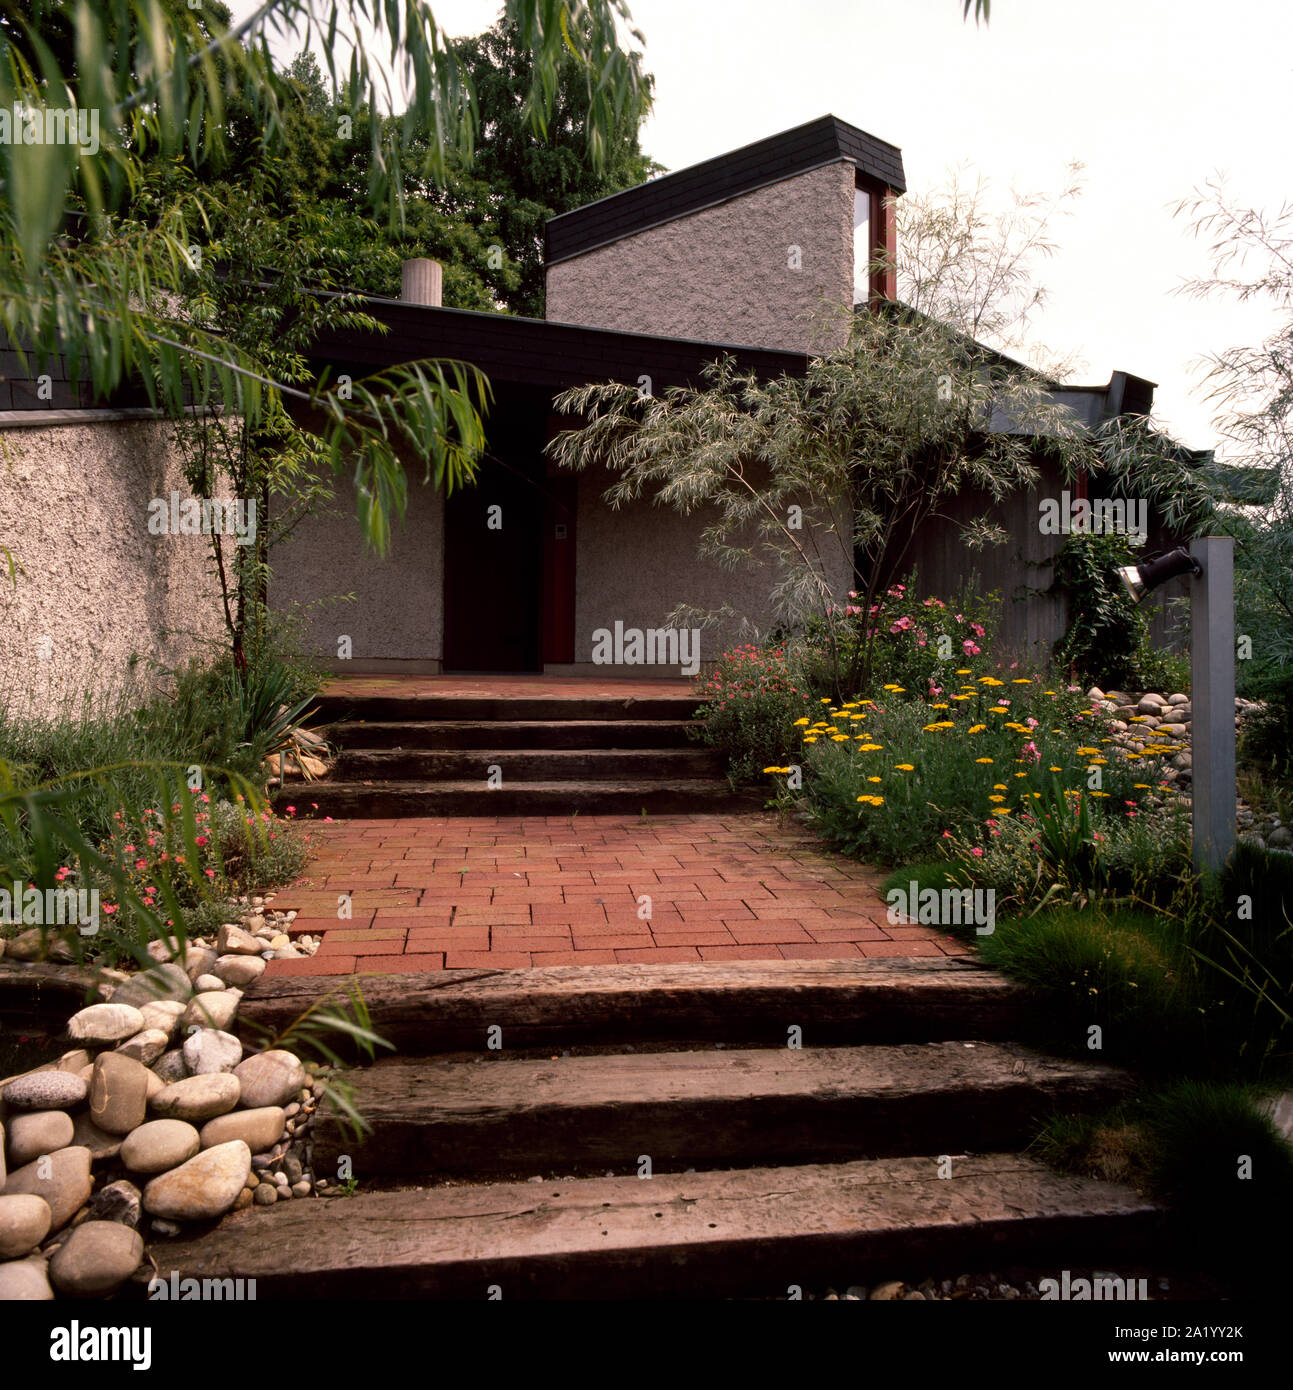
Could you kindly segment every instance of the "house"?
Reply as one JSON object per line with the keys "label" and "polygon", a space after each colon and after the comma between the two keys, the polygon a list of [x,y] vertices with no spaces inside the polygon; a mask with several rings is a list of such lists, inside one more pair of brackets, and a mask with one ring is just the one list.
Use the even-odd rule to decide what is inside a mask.
{"label": "house", "polygon": [[[551,409],[555,394],[577,384],[618,379],[655,394],[674,384],[695,383],[704,366],[726,352],[763,377],[805,370],[810,354],[827,346],[820,308],[895,297],[893,202],[906,188],[900,149],[830,115],[825,117],[552,218],[546,228],[546,316],[542,321],[441,307],[437,266],[409,262],[401,301],[370,299],[367,309],[390,329],[386,335],[337,334],[318,343],[320,365],[358,375],[421,357],[463,358],[486,371],[496,392],[478,484],[446,498],[434,489],[411,486],[409,518],[382,562],[361,546],[351,497],[340,496],[335,514],[312,519],[274,559],[274,605],[308,605],[328,594],[353,594],[352,601],[311,610],[309,635],[329,668],[354,672],[525,671],[561,674],[592,673],[615,631],[659,632],[675,604],[731,610],[766,629],[771,578],[757,562],[728,573],[696,556],[702,522],[644,502],[613,511],[603,499],[611,475],[560,473],[543,452],[548,440],[569,424]],[[1022,496],[1010,502],[1005,523],[1020,542],[1011,555],[976,559],[982,581],[1011,595],[1032,588],[1031,601],[1006,617],[1005,638],[1019,648],[1053,640],[1063,631],[1063,600],[1038,598],[1039,567],[1056,546],[1037,526],[1038,500]],[[1148,412],[1154,385],[1117,372],[1105,388],[1064,388],[1063,397],[1090,424],[1123,411]],[[923,579],[938,590],[954,590],[967,579],[967,556],[947,527],[931,527],[917,557]],[[741,632],[736,622],[700,634],[700,660],[711,661]],[[687,666],[661,651],[636,674],[676,675]],[[852,581],[846,557],[836,546],[838,593]],[[887,272],[871,273],[879,252],[891,258]]]}

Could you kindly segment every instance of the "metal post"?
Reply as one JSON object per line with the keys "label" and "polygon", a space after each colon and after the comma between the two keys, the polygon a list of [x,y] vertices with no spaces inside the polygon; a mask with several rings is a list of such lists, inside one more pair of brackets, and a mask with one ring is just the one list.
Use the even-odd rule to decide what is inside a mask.
{"label": "metal post", "polygon": [[1201,869],[1218,870],[1227,859],[1236,841],[1235,633],[1234,629],[1233,540],[1227,537],[1210,537],[1193,541],[1188,550],[1203,568],[1202,576],[1191,580],[1192,817],[1194,862]]}

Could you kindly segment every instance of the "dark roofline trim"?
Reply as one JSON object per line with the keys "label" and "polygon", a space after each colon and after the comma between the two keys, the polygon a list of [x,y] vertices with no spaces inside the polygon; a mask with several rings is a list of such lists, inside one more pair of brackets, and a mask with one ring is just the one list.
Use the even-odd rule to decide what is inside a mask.
{"label": "dark roofline trim", "polygon": [[545,267],[568,262],[591,252],[655,229],[685,220],[707,210],[722,206],[744,196],[839,163],[848,163],[855,166],[857,184],[877,188],[883,186],[882,182],[857,169],[857,161],[849,156],[837,156],[797,171],[773,177],[740,190],[716,197],[682,213],[662,217],[655,221],[637,226],[630,232],[609,235],[603,240],[582,245],[579,250],[556,256],[545,262]]}
{"label": "dark roofline trim", "polygon": [[679,219],[691,213],[825,165],[850,159],[863,179],[900,193],[906,189],[901,150],[832,115],[828,115],[605,197],[547,220],[545,227],[545,264],[552,265],[662,222]]}

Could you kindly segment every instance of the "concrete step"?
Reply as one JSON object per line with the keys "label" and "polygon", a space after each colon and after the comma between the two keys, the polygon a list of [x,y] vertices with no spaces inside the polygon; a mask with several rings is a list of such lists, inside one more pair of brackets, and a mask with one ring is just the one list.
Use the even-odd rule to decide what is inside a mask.
{"label": "concrete step", "polygon": [[920,1277],[1013,1263],[1116,1268],[1150,1246],[1162,1214],[1153,1203],[1124,1187],[1057,1173],[1017,1155],[950,1156],[950,1175],[942,1155],[731,1171],[437,1187],[290,1202],[237,1213],[194,1238],[156,1243],[150,1250],[159,1278],[255,1278],[257,1299],[285,1297],[573,1298],[785,1296],[790,1288],[863,1281],[872,1275]]}
{"label": "concrete step", "polygon": [[928,1044],[643,1052],[515,1060],[487,1051],[463,1061],[393,1058],[348,1073],[358,1107],[373,1131],[357,1142],[326,1109],[315,1132],[316,1170],[336,1173],[342,1155],[349,1155],[356,1175],[523,1176],[539,1170],[635,1172],[645,1154],[657,1172],[732,1165],[853,1160],[938,1151],[1001,1149],[1027,1144],[1040,1120],[1060,1108],[1070,1112],[1112,1106],[1131,1090],[1131,1077],[1108,1067],[1047,1057],[1018,1044],[953,1041]]}
{"label": "concrete step", "polygon": [[428,750],[418,749],[376,749],[362,745],[343,749],[332,775],[340,782],[429,780],[438,783],[478,783],[482,789],[493,768],[500,770],[503,789],[515,789],[517,783],[581,782],[622,783],[633,781],[670,782],[700,778],[718,780],[724,772],[722,759],[712,751],[698,748],[644,749],[601,748]]}
{"label": "concrete step", "polygon": [[642,814],[707,813],[757,809],[762,799],[758,794],[734,794],[726,780],[694,778],[666,780],[560,781],[512,782],[492,791],[479,777],[470,781],[365,781],[298,783],[276,792],[273,801],[276,808],[308,799],[315,817],[381,819],[397,817]]}
{"label": "concrete step", "polygon": [[477,720],[341,721],[328,728],[328,738],[343,748],[383,749],[388,748],[419,749],[599,749],[696,748],[687,734],[692,722],[682,719],[621,719]]}
{"label": "concrete step", "polygon": [[[967,958],[898,958],[839,960],[728,961],[698,964],[543,967],[526,970],[461,970],[365,977],[361,985],[374,1028],[406,1056],[484,1050],[491,1028],[499,1027],[504,1050],[683,1040],[784,1048],[794,1027],[805,1046],[1026,1038],[1034,1024],[1029,992],[1005,977]],[[240,1006],[239,1023],[278,1034],[337,983],[316,977],[267,976],[250,985]]]}
{"label": "concrete step", "polygon": [[314,704],[318,719],[327,724],[343,721],[489,721],[690,720],[701,702],[700,696],[537,696],[387,695],[330,693],[320,696]]}

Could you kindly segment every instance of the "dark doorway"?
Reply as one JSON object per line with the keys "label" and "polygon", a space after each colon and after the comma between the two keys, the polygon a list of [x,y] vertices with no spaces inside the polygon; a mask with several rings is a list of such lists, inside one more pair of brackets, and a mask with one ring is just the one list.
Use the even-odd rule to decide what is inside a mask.
{"label": "dark doorway", "polygon": [[547,501],[544,489],[546,463],[543,451],[549,403],[545,396],[532,400],[499,391],[487,420],[488,456],[480,463],[476,482],[452,494],[445,503],[444,668],[449,671],[541,671],[541,649],[544,542]]}

